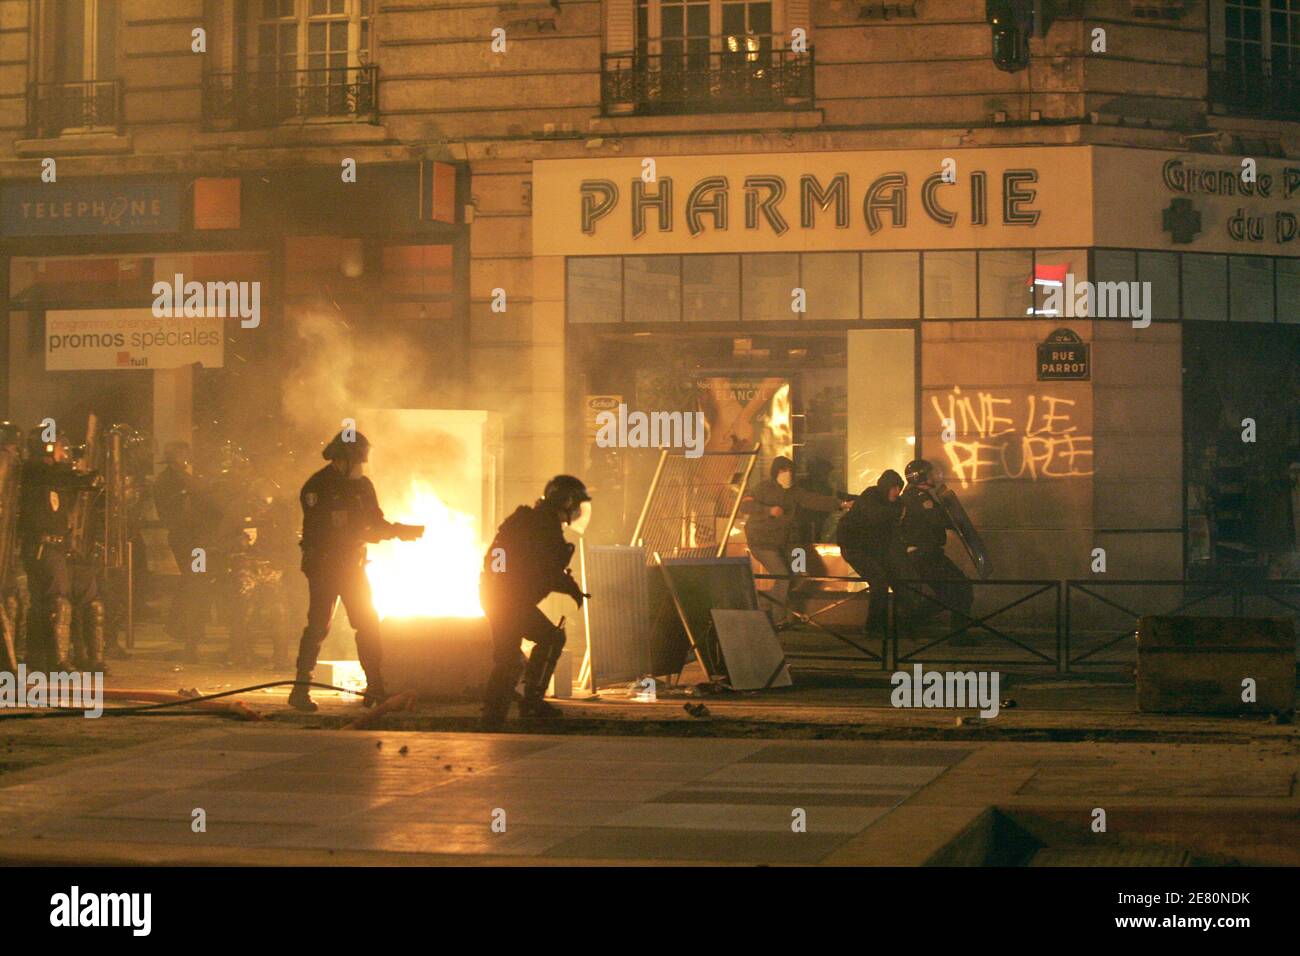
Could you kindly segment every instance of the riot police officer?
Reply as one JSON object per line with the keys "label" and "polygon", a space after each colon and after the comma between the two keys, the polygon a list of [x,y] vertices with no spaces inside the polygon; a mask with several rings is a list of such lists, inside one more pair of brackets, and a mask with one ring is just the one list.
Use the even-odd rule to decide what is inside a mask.
{"label": "riot police officer", "polygon": [[359,661],[368,678],[364,701],[368,707],[382,701],[386,695],[381,671],[382,657],[378,618],[365,569],[367,544],[391,538],[412,541],[422,536],[424,527],[391,523],[385,520],[373,485],[364,472],[371,445],[366,437],[353,429],[343,429],[330,441],[321,454],[330,463],[310,477],[299,493],[303,514],[302,539],[302,569],[308,580],[309,597],[308,619],[300,640],[296,681],[288,702],[298,710],[311,711],[318,709],[309,694],[309,683],[337,604],[341,598],[355,633]]}
{"label": "riot police officer", "polygon": [[76,574],[69,557],[72,506],[77,493],[95,487],[101,478],[95,473],[77,471],[68,460],[67,446],[61,435],[47,441],[40,426],[28,433],[28,459],[22,469],[18,530],[22,558],[27,574],[32,607],[28,625],[30,658],[35,649],[37,664],[47,670],[68,671],[74,666],[73,636],[77,636],[76,661],[91,670],[104,671],[103,607],[96,590],[93,575]]}
{"label": "riot police officer", "polygon": [[154,482],[153,493],[159,517],[167,531],[168,544],[181,575],[171,605],[167,629],[171,636],[183,645],[182,659],[191,662],[199,661],[199,650],[211,612],[212,592],[211,580],[205,571],[196,570],[194,552],[197,547],[216,556],[221,513],[207,485],[194,474],[190,445],[177,441],[168,444],[164,450],[165,466]]}
{"label": "riot police officer", "polygon": [[[487,684],[482,725],[488,732],[501,729],[522,673],[525,688],[520,705],[520,717],[555,718],[561,711],[543,699],[566,640],[564,629],[551,623],[536,604],[553,591],[571,596],[580,608],[586,596],[567,569],[575,547],[564,540],[563,527],[567,524],[580,531],[589,519],[591,497],[582,481],[570,475],[557,475],[547,483],[542,497],[531,506],[519,506],[500,526],[484,558],[480,587],[481,600],[492,632],[494,666]],[[535,645],[525,664],[520,640],[527,639]]]}
{"label": "riot police officer", "polygon": [[905,470],[907,485],[899,499],[903,507],[899,533],[912,574],[932,588],[939,603],[923,601],[915,616],[916,622],[946,609],[950,611],[953,627],[964,624],[973,603],[973,589],[965,574],[945,553],[948,530],[954,527],[944,508],[936,501],[934,493],[938,483],[934,467],[929,461],[918,459],[909,463]]}

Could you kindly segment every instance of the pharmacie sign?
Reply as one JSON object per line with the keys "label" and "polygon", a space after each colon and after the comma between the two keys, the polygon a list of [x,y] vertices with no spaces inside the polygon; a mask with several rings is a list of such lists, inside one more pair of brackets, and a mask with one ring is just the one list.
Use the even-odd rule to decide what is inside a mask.
{"label": "pharmacie sign", "polygon": [[1037,380],[1042,381],[1070,380],[1085,381],[1090,379],[1090,348],[1072,329],[1060,328],[1050,334],[1045,341],[1037,346]]}
{"label": "pharmacie sign", "polygon": [[678,252],[793,251],[833,249],[1077,246],[1092,222],[1090,159],[1087,147],[1045,147],[1033,149],[990,149],[748,154],[605,160],[545,160],[534,164],[534,213],[547,228],[534,231],[534,254],[633,254]]}

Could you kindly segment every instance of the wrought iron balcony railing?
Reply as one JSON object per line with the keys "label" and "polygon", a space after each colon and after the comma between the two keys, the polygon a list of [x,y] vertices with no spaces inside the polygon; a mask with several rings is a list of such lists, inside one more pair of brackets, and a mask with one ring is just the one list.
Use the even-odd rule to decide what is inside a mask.
{"label": "wrought iron balcony railing", "polygon": [[288,121],[316,118],[346,118],[373,123],[378,122],[378,65],[278,71],[209,74],[205,77],[203,89],[203,113],[205,127],[212,130],[266,128]]}
{"label": "wrought iron balcony railing", "polygon": [[1210,105],[1213,112],[1222,112],[1288,120],[1300,120],[1300,66],[1273,62],[1249,62],[1221,56],[1211,57],[1209,84]]}
{"label": "wrought iron balcony railing", "polygon": [[121,100],[122,87],[119,80],[89,80],[81,81],[28,84],[28,135],[34,138],[56,137],[66,132],[119,131],[122,117]]}
{"label": "wrought iron balcony railing", "polygon": [[602,55],[602,109],[605,114],[667,114],[758,111],[778,109],[809,109],[814,105],[814,55],[811,47],[804,53],[776,47],[784,36],[750,36],[738,37],[685,38],[677,51],[670,49],[671,41],[660,41],[658,52]]}

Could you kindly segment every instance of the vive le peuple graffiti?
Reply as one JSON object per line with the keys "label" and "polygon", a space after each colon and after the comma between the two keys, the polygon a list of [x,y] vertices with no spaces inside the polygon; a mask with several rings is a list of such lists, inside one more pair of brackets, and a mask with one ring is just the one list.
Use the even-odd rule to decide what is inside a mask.
{"label": "vive le peuple graffiti", "polygon": [[1014,399],[983,391],[966,394],[956,385],[944,396],[930,396],[930,404],[938,419],[942,441],[953,479],[964,488],[979,482],[1027,478],[1031,480],[1085,477],[1093,475],[1093,436],[1082,432],[1074,417],[1076,401],[1048,394],[1029,393],[1021,406]]}

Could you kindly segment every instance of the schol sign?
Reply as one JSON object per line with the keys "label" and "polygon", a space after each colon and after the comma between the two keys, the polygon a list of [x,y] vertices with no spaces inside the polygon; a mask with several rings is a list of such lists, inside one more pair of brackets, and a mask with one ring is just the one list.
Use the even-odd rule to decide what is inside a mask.
{"label": "schol sign", "polygon": [[9,237],[52,235],[101,235],[174,232],[180,228],[180,197],[178,185],[172,182],[106,179],[63,183],[29,183],[5,186],[0,194],[0,234]]}

